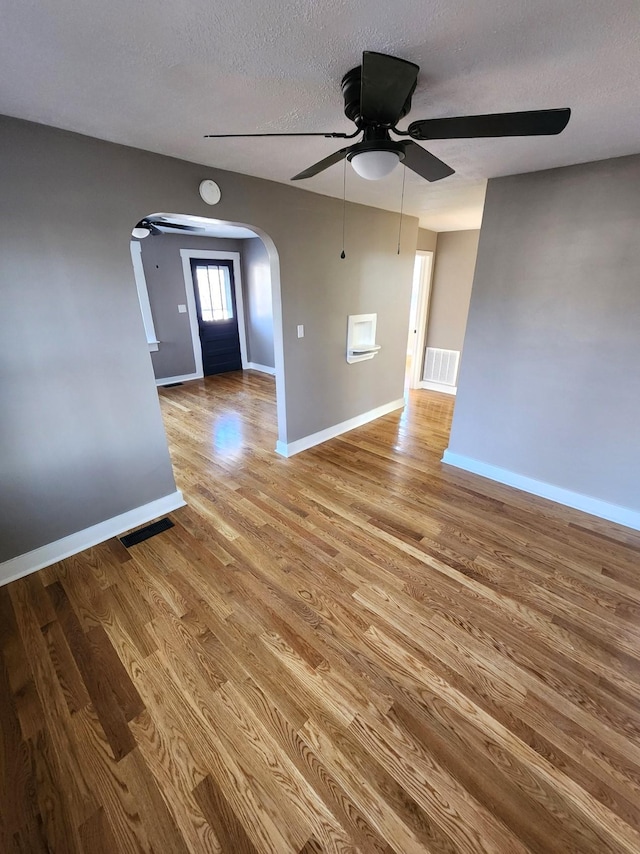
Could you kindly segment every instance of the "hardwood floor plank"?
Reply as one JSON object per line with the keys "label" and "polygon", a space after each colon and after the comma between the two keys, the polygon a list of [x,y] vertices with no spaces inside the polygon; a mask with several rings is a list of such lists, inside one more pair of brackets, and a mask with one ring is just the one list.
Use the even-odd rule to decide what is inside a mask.
{"label": "hardwood floor plank", "polygon": [[[223,669],[226,679],[244,680],[251,679],[255,681],[275,705],[281,710],[297,730],[309,717],[309,707],[308,698],[302,696],[297,684],[292,678],[286,667],[263,645],[258,645],[253,638],[249,638],[234,634],[235,626],[227,626],[228,633],[220,626],[215,626],[215,633],[208,629],[204,635],[200,635],[199,642]],[[229,654],[229,650],[224,641],[234,637],[233,654]]]}
{"label": "hardwood floor plank", "polygon": [[640,843],[640,534],[441,464],[454,401],[433,392],[409,392],[407,407],[286,460],[272,452],[276,439],[274,379],[247,370],[158,390],[177,481],[189,504],[171,514],[175,527],[128,549],[115,538],[0,589],[0,851],[13,852],[226,854],[639,854]]}
{"label": "hardwood floor plank", "polygon": [[43,632],[54,668],[68,707],[71,714],[75,713],[89,704],[90,698],[86,687],[61,627],[60,623],[56,621],[46,626]]}
{"label": "hardwood floor plank", "polygon": [[127,787],[135,804],[151,848],[155,852],[162,852],[162,854],[186,854],[190,851],[185,839],[171,813],[165,796],[151,770],[142,757],[140,750],[137,748],[121,760],[120,765]]}
{"label": "hardwood floor plank", "polygon": [[368,754],[364,754],[345,734],[343,729],[326,719],[322,722],[308,721],[299,733],[309,749],[322,759],[330,772],[372,826],[394,849],[403,854],[423,854],[453,854],[459,850],[457,846],[421,808],[400,784]]}
{"label": "hardwood floor plank", "polygon": [[146,623],[153,619],[153,613],[142,597],[132,598],[130,591],[124,596],[117,582],[108,587],[104,595],[109,607],[116,613],[116,617],[128,634],[143,657],[151,654],[157,649],[146,629]]}
{"label": "hardwood floor plank", "polygon": [[223,854],[257,854],[258,851],[247,835],[242,824],[229,805],[221,789],[208,774],[198,785],[194,791],[196,800],[205,817],[214,830],[219,841]]}
{"label": "hardwood floor plank", "polygon": [[126,722],[130,721],[144,710],[144,704],[136,688],[111,643],[107,634],[101,626],[88,630],[86,636],[94,668],[103,675]]}
{"label": "hardwood floor plank", "polygon": [[273,791],[275,802],[282,796],[289,806],[289,821],[295,820],[303,831],[300,846],[309,836],[309,830],[313,831],[328,852],[335,854],[352,850],[353,846],[348,834],[322,800],[318,798],[305,776],[301,774],[287,753],[278,749],[277,740],[272,737],[260,719],[254,715],[249,704],[245,703],[241,693],[228,683],[219,692],[220,709],[226,719],[225,734],[238,751],[239,745],[246,744],[251,747],[251,763],[254,773],[263,775],[265,789],[270,789],[277,778],[277,784]]}
{"label": "hardwood floor plank", "polygon": [[24,653],[28,658],[43,714],[43,729],[52,748],[48,753],[49,765],[56,789],[64,792],[65,808],[69,814],[72,828],[76,828],[94,813],[99,806],[89,783],[80,748],[74,739],[72,721],[60,683],[39,623],[30,609],[30,599],[28,589],[19,581],[9,586],[9,590],[18,629],[24,649]]}
{"label": "hardwood floor plank", "polygon": [[120,759],[136,746],[128,726],[125,712],[118,701],[119,683],[122,678],[121,667],[115,668],[115,674],[102,668],[105,663],[113,664],[114,656],[108,656],[102,646],[105,642],[106,634],[103,630],[93,628],[93,640],[83,632],[81,625],[60,582],[56,582],[47,588],[50,595],[63,631],[108,741],[115,759]]}
{"label": "hardwood floor plank", "polygon": [[371,628],[368,633],[385,652],[398,668],[411,675],[411,680],[427,685],[437,686],[437,695],[452,708],[460,709],[468,721],[481,730],[485,739],[491,738],[500,748],[513,756],[526,759],[529,773],[553,789],[557,789],[563,798],[579,810],[584,822],[596,818],[602,833],[602,846],[600,850],[633,852],[635,848],[640,849],[640,833],[629,826],[550,763],[514,736],[509,729],[474,704],[470,703],[466,696],[441,679],[406,649],[381,631]]}
{"label": "hardwood floor plank", "polygon": [[220,851],[220,846],[212,828],[208,825],[192,793],[200,781],[210,772],[223,789],[233,809],[241,819],[248,834],[258,846],[273,854],[295,850],[295,843],[288,838],[288,828],[277,824],[273,817],[275,806],[256,778],[248,773],[216,735],[218,720],[211,707],[212,696],[205,707],[196,705],[192,698],[179,694],[172,680],[172,673],[162,658],[155,654],[149,658],[149,670],[145,677],[141,692],[148,710],[132,723],[141,752],[168,796],[168,801],[175,819],[192,848],[199,852],[198,846],[208,845],[215,851]]}
{"label": "hardwood floor plank", "polygon": [[244,700],[268,729],[270,733],[298,769],[312,785],[316,793],[346,829],[362,851],[374,854],[394,854],[393,850],[382,840],[331,774],[304,742],[294,727],[276,706],[272,704],[256,684],[251,679],[236,685]]}
{"label": "hardwood floor plank", "polygon": [[2,850],[9,852],[15,852],[15,854],[50,854],[51,850],[44,836],[44,829],[41,822],[41,818],[39,815],[37,824],[22,828],[15,833],[12,840],[7,843],[7,847]]}
{"label": "hardwood floor plank", "polygon": [[56,582],[62,583],[84,631],[113,620],[104,591],[114,579],[112,574],[121,568],[119,561],[114,561],[110,550],[103,548],[104,543],[86,552],[86,560],[82,560],[76,555],[57,565],[56,577],[48,579],[47,588]]}
{"label": "hardwood floor plank", "polygon": [[86,854],[110,854],[117,850],[117,845],[110,827],[107,816],[103,808],[100,808],[97,812],[80,826],[80,837],[83,851]]}
{"label": "hardwood floor plank", "polygon": [[23,585],[28,596],[33,617],[41,628],[54,621],[56,616],[41,580],[37,574],[31,574],[22,579]]}
{"label": "hardwood floor plank", "polygon": [[[123,760],[115,757],[95,709],[91,705],[73,716],[72,722],[75,739],[86,753],[84,769],[99,802],[100,807],[104,808],[115,843],[115,851],[137,852],[149,852],[150,846],[146,830],[141,818],[142,809],[138,807],[134,795],[129,787]],[[88,817],[91,822],[95,814]]]}
{"label": "hardwood floor plank", "polygon": [[533,798],[516,789],[509,780],[496,773],[495,767],[476,746],[463,752],[445,729],[440,727],[432,720],[420,719],[398,702],[390,712],[390,718],[417,741],[427,747],[430,753],[446,767],[469,793],[495,815],[535,854],[559,854],[571,850],[574,842],[561,823]]}
{"label": "hardwood floor plank", "polygon": [[413,798],[449,837],[455,836],[457,848],[466,854],[511,851],[515,854],[527,854],[527,847],[494,816],[482,807],[460,783],[433,758],[417,740],[412,739],[404,728],[393,726],[393,719],[388,715],[383,724],[366,721],[358,715],[349,726],[349,731],[368,752],[377,757],[378,761]]}
{"label": "hardwood floor plank", "polygon": [[2,656],[0,656],[0,838],[2,849],[9,852],[14,850],[14,835],[25,829],[30,830],[36,826],[39,818],[39,808],[35,796],[35,789],[29,745],[23,738],[19,719],[11,693],[6,665]]}

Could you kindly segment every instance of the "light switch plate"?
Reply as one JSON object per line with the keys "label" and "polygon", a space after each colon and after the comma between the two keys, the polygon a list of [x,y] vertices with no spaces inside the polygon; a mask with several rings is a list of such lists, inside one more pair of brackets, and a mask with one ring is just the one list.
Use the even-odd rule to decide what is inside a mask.
{"label": "light switch plate", "polygon": [[181,313],[186,313],[187,311],[187,306],[183,304],[179,304],[178,307],[178,312]]}
{"label": "light switch plate", "polygon": [[304,336],[304,325],[301,324],[297,326],[297,337],[299,338],[303,338]]}

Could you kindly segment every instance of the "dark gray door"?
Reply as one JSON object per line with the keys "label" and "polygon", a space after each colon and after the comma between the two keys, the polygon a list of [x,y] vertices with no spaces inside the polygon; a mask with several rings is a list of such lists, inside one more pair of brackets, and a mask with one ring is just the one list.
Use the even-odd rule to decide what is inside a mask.
{"label": "dark gray door", "polygon": [[191,265],[203,361],[204,376],[242,369],[233,267],[232,261],[220,260],[206,261],[192,258]]}

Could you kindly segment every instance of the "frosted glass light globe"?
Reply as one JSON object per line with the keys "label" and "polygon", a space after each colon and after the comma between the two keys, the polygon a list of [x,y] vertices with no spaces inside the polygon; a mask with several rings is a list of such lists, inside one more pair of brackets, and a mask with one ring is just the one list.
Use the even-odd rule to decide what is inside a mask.
{"label": "frosted glass light globe", "polygon": [[358,175],[363,178],[369,180],[379,180],[385,177],[391,173],[400,161],[400,157],[396,152],[384,150],[373,150],[359,153],[354,155],[351,159],[351,164]]}

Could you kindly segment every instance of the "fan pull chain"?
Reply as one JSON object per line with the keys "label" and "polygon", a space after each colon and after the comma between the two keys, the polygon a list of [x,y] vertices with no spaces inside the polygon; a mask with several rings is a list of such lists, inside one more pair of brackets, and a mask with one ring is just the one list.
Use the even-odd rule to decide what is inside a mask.
{"label": "fan pull chain", "polygon": [[344,161],[343,176],[343,200],[342,245],[342,249],[340,257],[343,261],[346,257],[345,248],[345,234],[346,212],[346,178],[347,160],[345,156]]}
{"label": "fan pull chain", "polygon": [[397,254],[400,255],[400,248],[401,238],[402,224],[403,208],[405,188],[406,169],[402,169],[402,174],[403,178],[402,183],[402,187],[401,202],[400,213],[399,228],[398,237]]}

